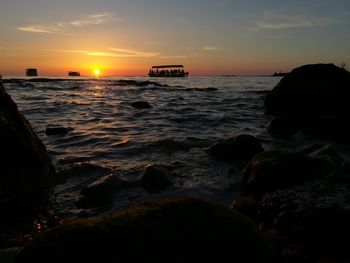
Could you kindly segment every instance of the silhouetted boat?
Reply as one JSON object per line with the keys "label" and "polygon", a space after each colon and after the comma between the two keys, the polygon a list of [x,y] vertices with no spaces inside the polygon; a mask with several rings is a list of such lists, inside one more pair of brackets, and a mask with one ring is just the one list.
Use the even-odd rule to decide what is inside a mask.
{"label": "silhouetted boat", "polygon": [[26,76],[38,76],[38,74],[37,69],[33,68],[28,68],[30,69],[26,69]]}
{"label": "silhouetted boat", "polygon": [[69,71],[68,74],[70,76],[80,76],[80,73],[78,72],[73,71]]}
{"label": "silhouetted boat", "polygon": [[188,77],[189,73],[184,71],[184,66],[182,65],[161,65],[159,66],[152,66],[152,67],[149,71],[148,76],[153,77]]}

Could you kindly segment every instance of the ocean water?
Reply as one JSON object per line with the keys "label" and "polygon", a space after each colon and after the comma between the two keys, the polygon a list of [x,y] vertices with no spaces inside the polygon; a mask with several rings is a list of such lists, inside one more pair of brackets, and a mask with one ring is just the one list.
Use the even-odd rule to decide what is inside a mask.
{"label": "ocean water", "polygon": [[[212,143],[240,134],[250,134],[256,136],[266,150],[270,149],[294,147],[301,144],[313,143],[312,139],[302,134],[289,138],[272,137],[266,130],[265,125],[272,117],[264,114],[264,95],[277,84],[280,78],[270,77],[250,77],[192,78],[173,79],[128,78],[92,79],[49,79],[35,81],[14,79],[5,81],[5,87],[17,104],[19,109],[31,123],[34,129],[44,143],[58,171],[69,171],[70,175],[66,182],[56,187],[51,197],[50,210],[64,218],[81,217],[111,211],[138,201],[161,196],[196,196],[209,198],[228,205],[239,192],[239,183],[241,179],[241,167],[212,158],[205,151]],[[140,176],[143,170],[149,164],[167,165],[176,179],[176,184],[168,189],[158,194],[147,193],[141,186],[115,191],[113,204],[107,208],[79,208],[77,204],[82,189],[106,174],[113,174],[128,180],[134,180]],[[47,126],[60,126],[72,128],[68,134],[62,135],[46,136],[45,131]],[[131,104],[136,101],[148,101],[152,107],[148,109],[135,109]],[[144,83],[149,80],[154,83]]]}

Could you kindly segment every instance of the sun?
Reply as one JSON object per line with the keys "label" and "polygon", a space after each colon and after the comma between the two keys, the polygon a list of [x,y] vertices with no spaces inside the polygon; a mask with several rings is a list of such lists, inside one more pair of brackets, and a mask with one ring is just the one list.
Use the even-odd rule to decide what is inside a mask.
{"label": "sun", "polygon": [[93,68],[93,73],[96,77],[100,76],[101,73],[100,69],[96,68],[94,70]]}

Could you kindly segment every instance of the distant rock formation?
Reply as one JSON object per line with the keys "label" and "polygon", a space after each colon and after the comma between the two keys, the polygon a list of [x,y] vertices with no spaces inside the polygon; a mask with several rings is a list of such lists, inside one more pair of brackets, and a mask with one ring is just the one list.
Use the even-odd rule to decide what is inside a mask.
{"label": "distant rock formation", "polygon": [[32,129],[30,124],[18,111],[16,104],[7,93],[1,82],[0,83],[0,173],[0,204],[14,198],[19,198],[24,196],[38,193],[47,188],[54,185],[57,179],[57,175],[54,167],[45,147]]}

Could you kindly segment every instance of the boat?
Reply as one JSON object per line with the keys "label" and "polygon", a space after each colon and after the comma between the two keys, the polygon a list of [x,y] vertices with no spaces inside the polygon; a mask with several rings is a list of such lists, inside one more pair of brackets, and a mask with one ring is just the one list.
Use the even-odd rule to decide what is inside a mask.
{"label": "boat", "polygon": [[69,71],[68,74],[70,76],[80,76],[80,73],[75,71]]}
{"label": "boat", "polygon": [[33,68],[29,68],[27,69],[26,70],[26,76],[38,76],[38,74],[37,69]]}
{"label": "boat", "polygon": [[152,66],[152,67],[149,71],[148,76],[151,77],[188,77],[189,73],[184,71],[184,66],[182,65],[160,65],[158,66]]}

